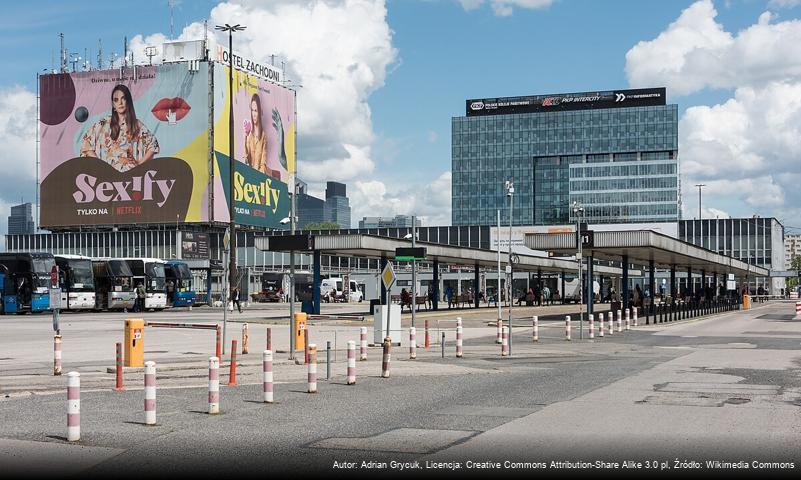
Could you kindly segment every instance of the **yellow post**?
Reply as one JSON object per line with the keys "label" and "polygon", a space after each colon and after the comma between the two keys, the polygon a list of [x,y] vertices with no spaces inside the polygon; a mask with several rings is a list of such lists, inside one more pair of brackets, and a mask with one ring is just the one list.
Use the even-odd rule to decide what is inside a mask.
{"label": "yellow post", "polygon": [[295,326],[292,332],[294,340],[295,350],[304,350],[305,348],[306,327],[307,319],[307,314],[302,312],[294,313],[294,324]]}
{"label": "yellow post", "polygon": [[144,323],[143,319],[125,319],[124,338],[125,343],[124,348],[124,366],[131,367],[142,367],[144,364]]}
{"label": "yellow post", "polygon": [[751,302],[750,295],[744,293],[743,298],[743,310],[750,310],[751,306]]}

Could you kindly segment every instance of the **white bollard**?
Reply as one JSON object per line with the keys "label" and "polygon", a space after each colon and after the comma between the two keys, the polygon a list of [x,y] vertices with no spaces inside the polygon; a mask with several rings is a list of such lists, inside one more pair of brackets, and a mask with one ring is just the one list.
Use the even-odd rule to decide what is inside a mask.
{"label": "white bollard", "polygon": [[567,341],[571,341],[571,320],[570,316],[566,316],[565,319],[565,340]]}
{"label": "white bollard", "polygon": [[533,340],[534,342],[538,342],[538,316],[534,315],[536,316],[533,316]]}
{"label": "white bollard", "polygon": [[619,310],[617,312],[617,329],[618,333],[621,333],[623,331],[622,322],[622,312],[623,311]]}
{"label": "white bollard", "polygon": [[625,312],[625,328],[627,331],[631,330],[630,319],[630,313],[629,309],[626,309]]}
{"label": "white bollard", "polygon": [[156,365],[154,361],[149,361],[145,362],[144,379],[144,389],[145,397],[144,401],[145,417],[145,425],[156,425]]}
{"label": "white bollard", "polygon": [[637,327],[638,325],[638,312],[637,307],[632,307],[633,313],[633,323],[634,327]]}
{"label": "white bollard", "polygon": [[352,385],[356,383],[356,370],[355,347],[355,341],[347,341],[347,384]]}
{"label": "white bollard", "polygon": [[62,375],[62,356],[61,343],[62,339],[61,335],[54,335],[54,376],[58,376]]}
{"label": "white bollard", "polygon": [[496,340],[496,344],[502,344],[502,319],[497,319],[496,326],[496,331],[497,335]]}
{"label": "white bollard", "polygon": [[391,354],[391,337],[385,337],[383,343],[382,367],[382,371],[381,378],[390,378]]}
{"label": "white bollard", "polygon": [[456,358],[462,358],[463,354],[463,328],[461,324],[461,318],[457,319],[456,336]]}
{"label": "white bollard", "polygon": [[409,346],[409,355],[410,359],[416,359],[416,327],[410,327],[409,334],[410,341]]}
{"label": "white bollard", "polygon": [[273,355],[271,350],[263,350],[263,403],[273,403],[274,399],[273,382]]}
{"label": "white bollard", "polygon": [[367,361],[367,327],[361,327],[360,332],[360,361]]}
{"label": "white bollard", "polygon": [[309,349],[308,356],[309,354],[307,378],[308,382],[308,393],[317,393],[317,365],[316,356],[317,348],[316,344],[309,344]]}
{"label": "white bollard", "polygon": [[80,440],[80,373],[72,371],[67,373],[67,395],[68,399],[67,420],[67,441],[74,442]]}
{"label": "white bollard", "polygon": [[209,357],[209,378],[208,401],[209,405],[208,412],[210,414],[219,414],[219,404],[220,400],[219,391],[219,357]]}
{"label": "white bollard", "polygon": [[589,324],[589,337],[590,339],[594,339],[594,315],[592,314],[588,314]]}
{"label": "white bollard", "polygon": [[604,332],[605,328],[604,321],[604,315],[603,313],[599,313],[599,337],[602,338],[604,337]]}
{"label": "white bollard", "polygon": [[508,327],[503,325],[502,330],[501,355],[502,356],[507,356],[509,355],[508,346]]}
{"label": "white bollard", "polygon": [[610,336],[614,334],[614,312],[610,311],[608,315],[608,319],[609,333]]}

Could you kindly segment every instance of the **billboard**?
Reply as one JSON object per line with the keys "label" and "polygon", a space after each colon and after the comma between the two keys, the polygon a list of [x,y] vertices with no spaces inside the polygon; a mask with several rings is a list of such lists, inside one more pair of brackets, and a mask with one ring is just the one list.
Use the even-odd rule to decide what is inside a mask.
{"label": "billboard", "polygon": [[41,224],[44,228],[83,225],[100,225],[205,222],[210,220],[208,67],[190,71],[187,62],[167,65],[45,75],[40,77],[40,160]]}
{"label": "billboard", "polygon": [[214,111],[215,115],[214,132],[214,220],[228,221],[228,203],[230,188],[229,108],[233,108],[234,177],[233,188],[235,220],[238,224],[275,228],[286,228],[278,222],[289,215],[290,206],[289,185],[293,184],[296,170],[295,161],[295,105],[294,92],[257,76],[233,69],[233,96],[229,91],[229,67],[220,63],[214,63]]}
{"label": "billboard", "polygon": [[538,113],[556,111],[653,106],[666,105],[666,88],[650,88],[648,89],[637,89],[559,94],[554,94],[535,96],[512,97],[477,99],[466,100],[466,116],[472,116],[530,113]]}

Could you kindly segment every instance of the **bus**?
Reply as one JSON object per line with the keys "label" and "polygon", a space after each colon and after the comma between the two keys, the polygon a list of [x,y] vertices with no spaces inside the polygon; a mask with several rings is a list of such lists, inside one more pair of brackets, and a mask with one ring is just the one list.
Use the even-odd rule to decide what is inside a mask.
{"label": "bus", "polygon": [[146,294],[144,305],[144,309],[162,310],[167,307],[166,294],[166,274],[165,269],[166,263],[162,260],[154,258],[124,258],[132,272],[134,289],[141,283],[145,286]]}
{"label": "bus", "polygon": [[109,310],[134,308],[135,294],[133,284],[133,274],[126,260],[105,258],[94,258],[92,262],[95,280],[95,287],[96,301],[95,308],[99,310],[107,309]]}
{"label": "bus", "polygon": [[192,288],[192,276],[187,263],[179,260],[167,260],[165,267],[165,273],[167,282],[173,281],[174,289],[172,297],[167,299],[173,307],[180,307],[191,306],[195,303],[196,293]]}
{"label": "bus", "polygon": [[23,253],[0,253],[0,292],[2,292],[2,302],[0,302],[0,312],[5,314],[35,312],[41,312],[49,309],[49,292],[51,268],[56,265],[53,255],[49,253],[27,252]]}
{"label": "bus", "polygon": [[62,292],[61,297],[61,310],[89,310],[95,308],[95,288],[94,277],[91,259],[83,256],[75,255],[57,254],[54,259],[59,271],[59,286]]}

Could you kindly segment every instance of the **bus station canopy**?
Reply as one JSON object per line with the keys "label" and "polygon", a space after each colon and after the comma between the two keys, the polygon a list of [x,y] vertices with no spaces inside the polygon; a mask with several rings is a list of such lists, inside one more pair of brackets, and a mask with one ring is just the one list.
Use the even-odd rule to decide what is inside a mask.
{"label": "bus station canopy", "polygon": [[[628,256],[628,263],[647,265],[652,261],[658,267],[685,269],[689,268],[693,271],[720,274],[734,274],[738,276],[769,276],[769,270],[729,257],[714,252],[657,232],[646,230],[634,231],[596,231],[591,234],[592,241],[582,247],[584,256],[613,261],[620,261],[624,256]],[[524,242],[525,246],[531,249],[566,254],[576,253],[577,249],[576,233],[538,233],[526,234]]]}
{"label": "bus station canopy", "polygon": [[[314,236],[309,249],[319,251],[328,255],[351,257],[382,258],[394,259],[395,248],[412,246],[411,240],[360,234],[323,234]],[[489,269],[496,269],[498,265],[498,251],[417,241],[416,246],[426,248],[426,261],[435,261],[453,265],[477,266]],[[577,263],[572,260],[522,254],[522,252],[514,255],[515,260],[520,260],[514,266],[514,271],[571,272],[577,270]],[[286,251],[284,242],[279,250],[270,247],[270,239],[286,237],[286,235],[256,237],[255,245],[259,250]],[[618,276],[622,275],[622,268],[599,265],[595,267],[595,272],[603,275]],[[501,251],[501,264],[505,266],[508,259],[508,252]]]}

